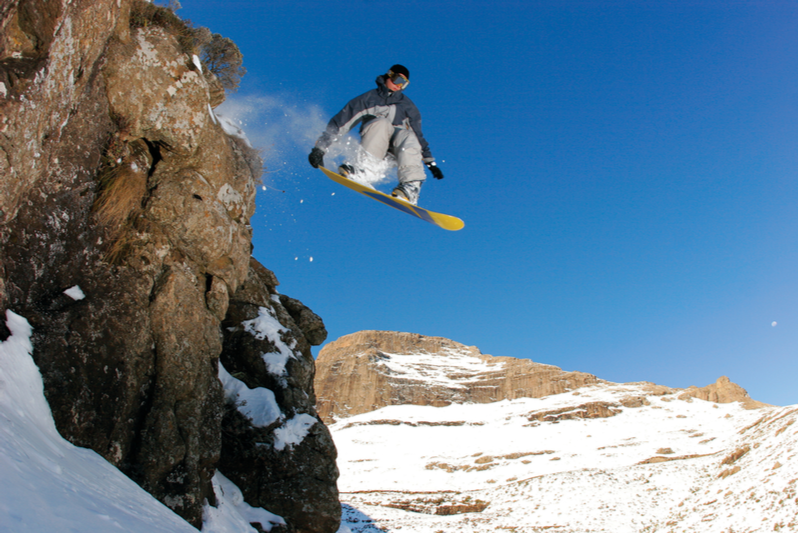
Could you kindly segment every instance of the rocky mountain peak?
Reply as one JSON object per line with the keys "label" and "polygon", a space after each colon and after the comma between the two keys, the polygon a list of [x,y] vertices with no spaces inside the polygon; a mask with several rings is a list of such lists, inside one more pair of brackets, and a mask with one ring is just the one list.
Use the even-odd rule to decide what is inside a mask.
{"label": "rocky mountain peak", "polygon": [[345,353],[354,353],[359,352],[368,353],[372,352],[403,353],[427,353],[435,356],[447,350],[454,350],[471,354],[478,358],[481,354],[477,347],[469,347],[443,337],[433,337],[412,333],[366,330],[343,336],[325,346],[324,351],[328,353],[338,351]]}
{"label": "rocky mountain peak", "polygon": [[[318,412],[323,419],[329,422],[393,405],[427,405],[440,407],[460,403],[485,403],[522,398],[541,398],[593,385],[610,386],[616,385],[587,373],[563,370],[558,367],[529,360],[483,354],[477,347],[464,345],[442,337],[431,337],[410,333],[383,331],[362,331],[341,337],[323,347],[317,358],[315,384]],[[741,402],[745,408],[752,409],[766,406],[750,398],[744,389],[723,376],[713,384],[703,387],[692,386],[684,390],[647,383],[640,384],[641,389],[656,395],[679,393],[683,399],[695,398],[718,403]],[[626,405],[640,404],[645,400],[636,395],[625,400]]]}
{"label": "rocky mountain peak", "polygon": [[323,347],[318,356],[315,383],[318,413],[326,421],[371,411],[387,405],[405,404],[443,406],[455,403],[484,403],[524,397],[535,398],[563,392],[601,381],[592,375],[580,372],[566,372],[555,366],[538,363],[529,360],[483,354],[477,347],[470,347],[442,337],[431,337],[410,333],[379,331],[362,331],[341,338]]}
{"label": "rocky mountain peak", "polygon": [[769,407],[769,405],[752,399],[744,388],[735,383],[731,382],[729,378],[725,376],[720,376],[715,383],[702,387],[691,386],[680,396],[686,398],[696,398],[707,401],[718,403],[726,403],[741,402],[746,409],[756,409],[764,407]]}

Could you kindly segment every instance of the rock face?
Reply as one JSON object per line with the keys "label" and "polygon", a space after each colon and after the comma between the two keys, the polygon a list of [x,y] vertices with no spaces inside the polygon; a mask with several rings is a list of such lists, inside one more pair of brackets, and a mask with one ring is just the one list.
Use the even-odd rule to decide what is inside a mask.
{"label": "rock face", "polygon": [[[564,372],[560,368],[527,360],[482,354],[476,347],[469,347],[444,338],[405,333],[378,331],[363,331],[342,337],[324,346],[317,359],[317,375],[315,383],[318,413],[326,422],[372,411],[385,406],[402,404],[444,406],[454,403],[488,403],[505,399],[540,398],[596,384],[615,385],[589,374],[578,372]],[[681,399],[697,398],[719,403],[741,402],[749,410],[767,405],[750,399],[745,390],[722,376],[716,383],[703,388],[691,387],[681,394]],[[540,418],[601,417],[614,415],[615,410],[607,405],[586,405],[577,410],[570,408],[567,416],[557,412],[542,413]],[[639,386],[651,395],[672,394],[681,390],[642,382]],[[633,395],[622,402],[624,407],[638,407],[646,403],[645,397]]]}
{"label": "rock face", "polygon": [[524,397],[536,398],[559,393],[600,382],[594,375],[578,372],[566,372],[557,367],[528,360],[482,354],[476,347],[469,347],[444,338],[397,332],[361,331],[341,338],[326,345],[318,355],[316,385],[318,413],[328,423],[337,417],[346,417],[371,411],[385,406],[402,404],[444,406],[454,403],[485,403]]}
{"label": "rock face", "polygon": [[[336,450],[328,430],[316,413],[314,387],[315,364],[310,348],[312,343],[324,338],[327,334],[320,318],[299,302],[275,292],[277,281],[271,272],[252,259],[248,277],[230,301],[227,317],[223,322],[224,341],[220,362],[226,371],[240,380],[251,390],[265,389],[273,393],[280,415],[268,424],[255,424],[229,401],[223,421],[222,452],[218,468],[242,489],[246,501],[284,517],[293,517],[292,526],[297,532],[337,531],[341,514],[337,486]],[[299,443],[286,437],[299,429],[308,433]]]}
{"label": "rock face", "polygon": [[[59,432],[70,441],[98,452],[196,527],[201,527],[203,501],[215,502],[211,479],[217,468],[242,488],[248,501],[285,517],[288,531],[333,532],[339,527],[335,449],[314,408],[312,345],[325,341],[323,322],[300,302],[277,294],[275,276],[250,258],[257,157],[247,144],[224,133],[211,110],[221,101],[219,82],[195,61],[174,14],[140,0],[18,0],[0,3],[0,314],[10,308],[33,325],[34,353]],[[220,362],[254,388],[272,392],[277,417],[272,426],[258,427],[236,408],[237,396],[220,382]],[[254,340],[241,324],[265,314],[274,317],[289,359],[279,372],[269,365],[277,346],[269,336]],[[308,426],[301,440],[279,448],[273,435],[294,419]],[[0,341],[9,335],[2,325]]]}
{"label": "rock face", "polygon": [[769,407],[769,405],[752,399],[744,388],[732,382],[726,376],[722,376],[713,384],[700,388],[694,386],[690,387],[681,395],[681,399],[694,398],[719,403],[726,403],[741,402],[746,409],[756,409],[764,407]]}

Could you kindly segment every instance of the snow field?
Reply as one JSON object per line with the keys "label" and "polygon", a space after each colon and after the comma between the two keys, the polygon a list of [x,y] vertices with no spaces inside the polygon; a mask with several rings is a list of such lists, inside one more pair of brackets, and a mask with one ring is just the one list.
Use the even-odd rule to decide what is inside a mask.
{"label": "snow field", "polygon": [[[737,421],[758,417],[758,412],[748,412],[733,404],[721,405],[695,400],[690,404],[671,396],[651,400],[651,405],[634,408],[618,407],[622,412],[609,418],[545,422],[529,421],[530,414],[593,402],[617,403],[625,393],[610,392],[602,387],[581,389],[581,396],[566,393],[541,399],[522,399],[485,404],[455,405],[439,408],[420,406],[392,406],[337,422],[331,428],[337,445],[341,474],[339,485],[341,491],[348,492],[367,486],[372,490],[416,490],[421,483],[429,490],[476,490],[491,482],[502,483],[512,478],[519,479],[589,468],[620,468],[661,455],[670,456],[701,455],[719,452],[738,429]],[[398,460],[380,461],[388,448]],[[667,455],[657,452],[671,449]]]}
{"label": "snow field", "polygon": [[[797,531],[797,406],[746,411],[738,404],[715,404],[698,400],[684,401],[673,395],[645,397],[649,405],[621,407],[625,398],[646,396],[646,386],[638,384],[604,384],[550,397],[448,407],[394,406],[339,421],[330,428],[338,447],[343,520],[339,533],[413,531],[421,533],[513,531],[517,533],[556,531],[560,533],[740,533]],[[188,532],[196,530],[91,450],[75,447],[58,435],[43,390],[41,376],[31,357],[30,327],[25,319],[9,311],[5,319],[12,336],[0,343],[0,479],[0,531],[65,531]],[[280,516],[246,505],[238,488],[217,472],[213,481],[219,506],[205,508],[203,531],[217,533],[253,532],[250,522],[260,522],[265,531],[283,522]],[[243,388],[220,368],[227,393],[251,400],[240,406],[261,423],[281,415],[265,390]],[[286,422],[276,445],[290,446],[301,441],[312,422],[299,414]],[[555,420],[586,410],[591,403],[605,403],[620,412],[608,418]],[[437,375],[424,360],[418,360],[415,372],[435,380]],[[253,326],[254,334],[266,333],[264,328]]]}
{"label": "snow field", "polygon": [[41,376],[31,357],[30,327],[25,319],[8,310],[5,322],[13,335],[0,344],[0,479],[0,530],[9,532],[62,531],[191,532],[196,530],[93,451],[75,446],[62,438],[56,430],[49,407],[44,396]]}
{"label": "snow field", "polygon": [[501,372],[505,363],[497,362],[492,364],[485,362],[471,354],[451,349],[444,349],[433,357],[425,352],[402,354],[385,353],[382,363],[386,370],[394,377],[400,377],[414,381],[426,382],[432,385],[437,384],[458,388],[465,388],[471,385],[476,377],[494,371]]}
{"label": "snow field", "polygon": [[[546,528],[561,532],[655,533],[797,531],[796,406],[747,411],[738,404],[716,404],[695,399],[688,401],[677,399],[678,394],[646,397],[650,405],[625,408],[620,403],[625,397],[645,395],[644,387],[636,384],[596,386],[545,398],[442,407],[394,406],[339,421],[331,428],[339,453],[341,499],[344,504],[343,524],[354,533],[405,530],[420,532],[494,531],[537,532]],[[567,409],[579,412],[589,402],[608,402],[621,412],[608,418],[531,422],[532,414]],[[447,516],[436,515],[438,506],[471,504],[480,500],[486,508]]]}

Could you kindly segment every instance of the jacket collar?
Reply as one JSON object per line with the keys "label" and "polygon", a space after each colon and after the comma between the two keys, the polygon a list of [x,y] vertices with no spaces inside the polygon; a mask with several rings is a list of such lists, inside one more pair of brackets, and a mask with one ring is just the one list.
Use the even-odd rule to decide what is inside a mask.
{"label": "jacket collar", "polygon": [[403,97],[402,91],[391,92],[385,84],[386,80],[386,75],[381,75],[376,78],[377,90],[380,95],[384,97],[398,100]]}

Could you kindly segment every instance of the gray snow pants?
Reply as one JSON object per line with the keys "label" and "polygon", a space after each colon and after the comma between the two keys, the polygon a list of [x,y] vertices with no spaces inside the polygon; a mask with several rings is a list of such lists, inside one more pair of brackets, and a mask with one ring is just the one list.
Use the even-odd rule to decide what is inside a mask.
{"label": "gray snow pants", "polygon": [[421,146],[413,130],[393,126],[390,120],[383,118],[377,118],[364,125],[361,131],[362,140],[361,145],[366,151],[378,160],[383,160],[389,152],[394,155],[398,165],[398,180],[401,185],[408,182],[424,181],[426,177],[422,161]]}

